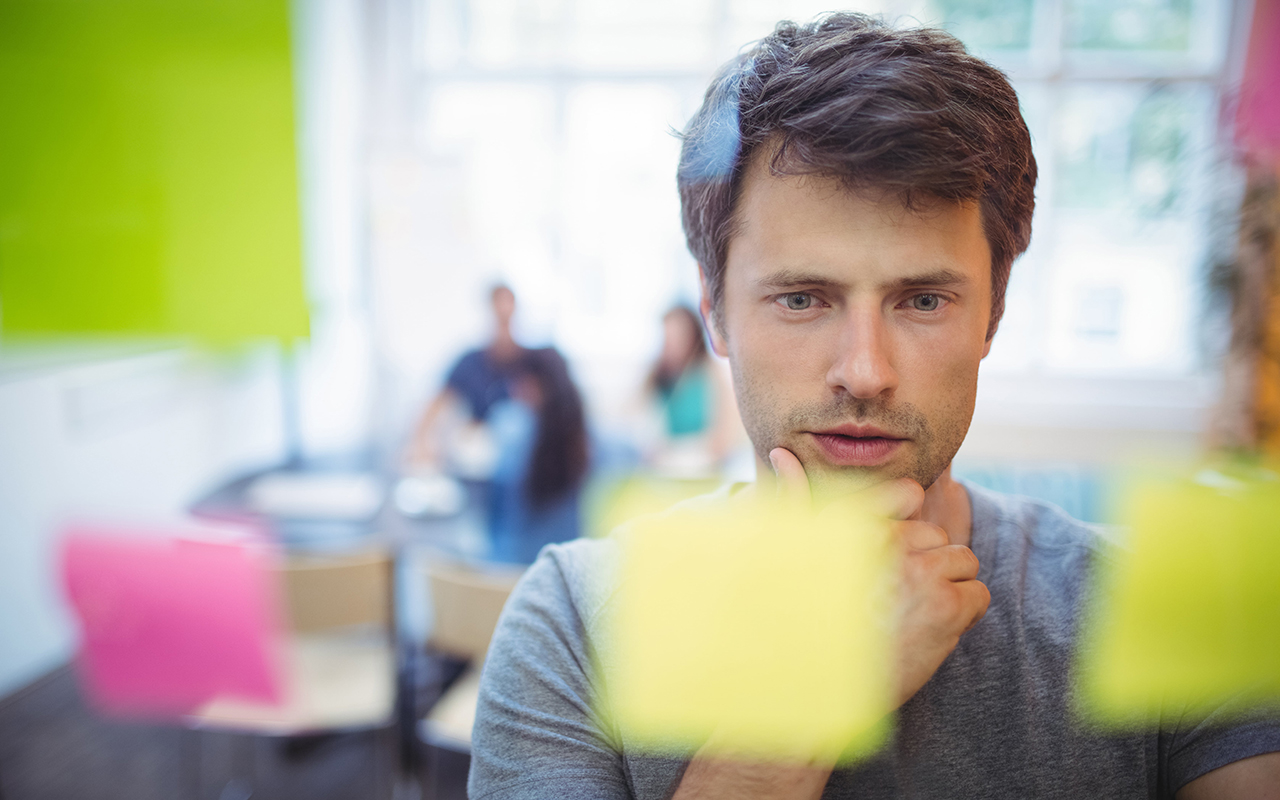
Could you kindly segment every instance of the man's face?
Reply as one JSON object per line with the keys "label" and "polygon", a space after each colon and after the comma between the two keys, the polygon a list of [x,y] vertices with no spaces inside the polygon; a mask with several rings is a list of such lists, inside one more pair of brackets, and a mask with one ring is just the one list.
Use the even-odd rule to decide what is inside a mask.
{"label": "man's face", "polygon": [[860,484],[906,476],[928,488],[947,467],[966,435],[974,405],[978,367],[989,346],[986,334],[990,312],[990,253],[977,204],[934,202],[918,212],[906,210],[896,197],[852,194],[837,180],[810,176],[775,177],[757,162],[746,174],[738,208],[740,227],[727,252],[721,326],[711,337],[718,353],[729,358],[742,420],[763,463],[772,448],[785,447],[799,458],[815,491],[834,490],[851,481]]}
{"label": "man's face", "polygon": [[492,292],[491,299],[493,314],[498,324],[504,326],[509,324],[515,310],[515,301],[514,294],[508,289],[501,287]]}

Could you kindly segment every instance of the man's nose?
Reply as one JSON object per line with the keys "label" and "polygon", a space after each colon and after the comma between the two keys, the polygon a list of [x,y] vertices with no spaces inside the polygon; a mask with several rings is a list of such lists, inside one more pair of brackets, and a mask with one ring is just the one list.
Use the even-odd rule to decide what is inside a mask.
{"label": "man's nose", "polygon": [[873,398],[897,388],[898,376],[893,364],[889,332],[882,316],[875,312],[851,310],[843,326],[834,360],[827,375],[828,385],[835,389],[842,389],[858,399]]}

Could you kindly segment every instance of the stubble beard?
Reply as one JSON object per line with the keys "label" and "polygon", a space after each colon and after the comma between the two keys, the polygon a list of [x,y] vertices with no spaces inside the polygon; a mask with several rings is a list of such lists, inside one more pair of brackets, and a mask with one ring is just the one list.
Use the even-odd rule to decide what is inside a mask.
{"label": "stubble beard", "polygon": [[[948,467],[966,436],[976,396],[976,379],[967,392],[955,392],[932,421],[914,404],[892,400],[889,396],[861,399],[843,392],[833,394],[828,402],[800,404],[785,409],[770,388],[771,384],[744,375],[731,363],[736,396],[743,424],[762,463],[769,464],[768,453],[777,446],[793,451],[802,463],[814,494],[834,496],[898,477],[908,477],[927,489],[933,485]],[[877,467],[834,466],[826,463],[810,437],[802,432],[828,429],[851,422],[873,425],[895,436],[907,439],[908,457]]]}

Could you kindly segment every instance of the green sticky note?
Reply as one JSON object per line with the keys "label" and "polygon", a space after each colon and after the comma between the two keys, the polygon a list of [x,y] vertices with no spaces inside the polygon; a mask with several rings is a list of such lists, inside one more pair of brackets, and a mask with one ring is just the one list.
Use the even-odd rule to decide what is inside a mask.
{"label": "green sticky note", "polygon": [[758,500],[727,501],[677,509],[632,523],[619,537],[621,554],[616,595],[603,643],[600,669],[607,689],[598,700],[598,713],[612,721],[634,749],[655,753],[713,752],[728,757],[840,762],[863,756],[884,742],[893,708],[892,675],[894,648],[892,612],[898,570],[885,520],[854,512],[837,520]]}
{"label": "green sticky note", "polygon": [[1078,667],[1078,699],[1087,715],[1105,724],[1142,724],[1173,716],[1185,720],[1225,707],[1238,711],[1280,697],[1280,479],[1260,470],[1235,475],[1206,469],[1193,479],[1137,479],[1119,506],[1127,540],[1100,564],[1095,583],[1096,594],[1085,623]]}
{"label": "green sticky note", "polygon": [[5,0],[0,3],[0,299],[0,333],[13,334],[99,334],[186,335],[218,343],[263,336],[292,339],[309,333],[303,282],[293,86],[287,0]]}

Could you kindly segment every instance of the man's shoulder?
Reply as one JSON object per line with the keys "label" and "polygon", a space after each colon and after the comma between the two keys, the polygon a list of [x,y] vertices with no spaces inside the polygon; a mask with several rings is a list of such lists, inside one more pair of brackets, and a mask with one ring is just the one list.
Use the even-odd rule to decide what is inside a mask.
{"label": "man's shoulder", "polygon": [[1095,553],[1103,552],[1119,542],[1118,529],[1112,526],[1079,520],[1055,504],[1038,498],[995,491],[967,481],[961,481],[970,495],[974,535],[1007,544],[1011,539],[1028,548],[1039,550],[1083,550]]}
{"label": "man's shoulder", "polygon": [[483,365],[487,363],[486,352],[483,348],[474,348],[464,352],[458,357],[454,363],[453,371],[461,369],[472,369]]}
{"label": "man's shoulder", "polygon": [[598,538],[583,538],[560,544],[549,545],[543,549],[516,589],[517,595],[529,599],[536,597],[536,602],[548,611],[573,612],[589,629],[596,623],[613,590],[612,583],[619,555],[618,542],[612,537]]}
{"label": "man's shoulder", "polygon": [[622,542],[641,524],[651,524],[675,513],[713,508],[715,504],[729,497],[740,485],[727,484],[718,490],[679,502],[669,508],[624,522],[606,536],[598,538],[584,538],[545,547],[517,589],[524,594],[536,592],[544,602],[567,607],[575,613],[589,630],[596,626],[617,589],[618,567],[622,552]]}

